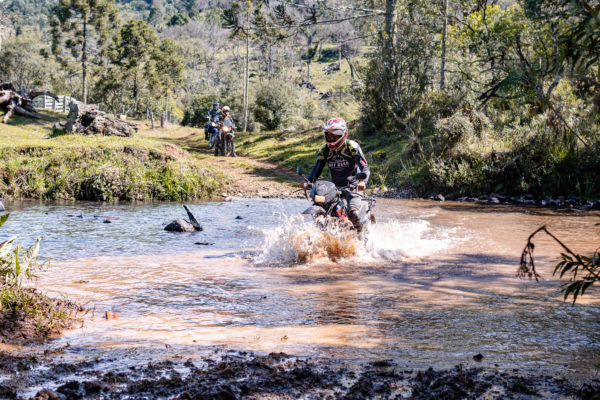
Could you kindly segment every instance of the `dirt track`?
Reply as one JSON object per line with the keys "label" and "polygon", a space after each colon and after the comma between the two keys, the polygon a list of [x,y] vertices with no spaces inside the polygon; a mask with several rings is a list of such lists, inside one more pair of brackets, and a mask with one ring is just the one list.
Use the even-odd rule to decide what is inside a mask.
{"label": "dirt track", "polygon": [[238,145],[238,157],[213,156],[213,150],[208,148],[208,144],[201,129],[181,128],[176,130],[170,130],[146,132],[145,135],[173,143],[188,151],[193,156],[221,171],[230,179],[222,197],[262,197],[266,198],[289,197],[303,197],[302,192],[295,192],[301,179],[294,171],[271,162],[258,160],[243,156],[243,148]]}
{"label": "dirt track", "polygon": [[256,160],[246,157],[216,157],[208,157],[203,160],[222,171],[230,178],[228,185],[224,193],[226,197],[230,196],[235,197],[263,197],[267,198],[282,197],[297,197],[303,194],[296,191],[298,189],[297,182],[300,182],[300,178],[292,171],[272,163]]}

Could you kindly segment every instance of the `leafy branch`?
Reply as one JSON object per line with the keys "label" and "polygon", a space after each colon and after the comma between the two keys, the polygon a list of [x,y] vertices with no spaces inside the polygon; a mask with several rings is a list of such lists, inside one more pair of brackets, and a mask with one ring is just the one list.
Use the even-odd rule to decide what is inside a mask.
{"label": "leafy branch", "polygon": [[544,232],[560,245],[566,251],[560,254],[562,259],[556,266],[552,275],[558,275],[561,279],[567,274],[572,274],[569,280],[561,285],[565,301],[571,294],[573,298],[574,305],[578,296],[584,294],[586,290],[596,282],[600,280],[600,254],[597,249],[592,256],[588,257],[577,254],[572,251],[561,241],[548,230],[545,225],[532,233],[529,237],[526,245],[522,253],[519,268],[516,275],[521,278],[526,277],[538,281],[542,277],[536,272],[533,254],[535,246],[532,241],[534,236],[540,232]]}

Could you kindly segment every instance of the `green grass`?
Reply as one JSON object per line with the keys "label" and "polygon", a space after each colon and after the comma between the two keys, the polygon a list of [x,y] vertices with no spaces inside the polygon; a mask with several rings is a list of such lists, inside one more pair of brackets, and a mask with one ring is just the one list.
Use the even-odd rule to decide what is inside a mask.
{"label": "green grass", "polygon": [[322,145],[322,135],[320,129],[309,129],[290,133],[278,132],[274,131],[255,133],[236,133],[237,148],[239,154],[259,159],[278,163],[287,167],[292,168],[299,166],[306,172],[310,171],[315,161],[317,152]]}
{"label": "green grass", "polygon": [[[256,133],[236,133],[236,146],[239,154],[277,163],[294,169],[299,165],[307,175],[315,162],[318,150],[324,145],[323,135],[320,128],[315,128],[289,133],[273,131]],[[420,166],[413,165],[409,161],[405,161],[402,154],[406,145],[405,141],[392,139],[380,136],[372,137],[361,137],[357,134],[353,134],[356,123],[350,123],[350,138],[359,141],[372,171],[370,182],[372,187],[380,187],[385,188],[401,186],[418,174]],[[327,168],[321,176],[328,176]]]}
{"label": "green grass", "polygon": [[177,146],[166,142],[153,132],[143,132],[130,138],[87,136],[77,134],[55,135],[52,126],[64,114],[44,113],[46,120],[34,120],[18,116],[10,119],[9,124],[0,126],[0,197],[11,198],[64,199],[111,201],[118,200],[173,200],[178,201],[197,198],[212,198],[219,196],[224,180],[223,174],[212,169]]}

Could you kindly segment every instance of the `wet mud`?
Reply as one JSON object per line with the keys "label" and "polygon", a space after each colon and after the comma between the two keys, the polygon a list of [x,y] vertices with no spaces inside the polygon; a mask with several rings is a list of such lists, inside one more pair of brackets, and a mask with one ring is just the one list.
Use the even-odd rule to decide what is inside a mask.
{"label": "wet mud", "polygon": [[106,370],[98,367],[106,360],[65,363],[57,357],[39,356],[28,357],[0,355],[0,371],[6,379],[0,382],[0,398],[15,399],[185,399],[383,399],[405,398],[416,399],[530,399],[534,398],[571,399],[600,399],[600,381],[594,381],[583,385],[547,375],[541,376],[516,370],[502,371],[459,365],[449,370],[409,369],[389,359],[359,364],[334,360],[302,358],[276,352],[265,356],[247,352],[218,350],[210,357],[198,360],[176,358],[121,370]]}

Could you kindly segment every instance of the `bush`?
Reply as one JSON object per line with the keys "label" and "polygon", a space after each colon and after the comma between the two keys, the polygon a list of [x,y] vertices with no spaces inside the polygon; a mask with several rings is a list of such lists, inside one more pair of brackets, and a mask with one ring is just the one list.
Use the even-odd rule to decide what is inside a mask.
{"label": "bush", "polygon": [[256,94],[256,98],[252,112],[257,122],[269,130],[273,130],[283,128],[290,118],[296,114],[297,107],[296,100],[297,95],[295,87],[282,80],[280,80],[269,85],[263,86]]}
{"label": "bush", "polygon": [[206,117],[206,113],[210,110],[215,100],[215,96],[198,96],[193,99],[191,104],[186,110],[182,121],[182,125],[186,126],[199,127],[203,127],[207,121]]}

